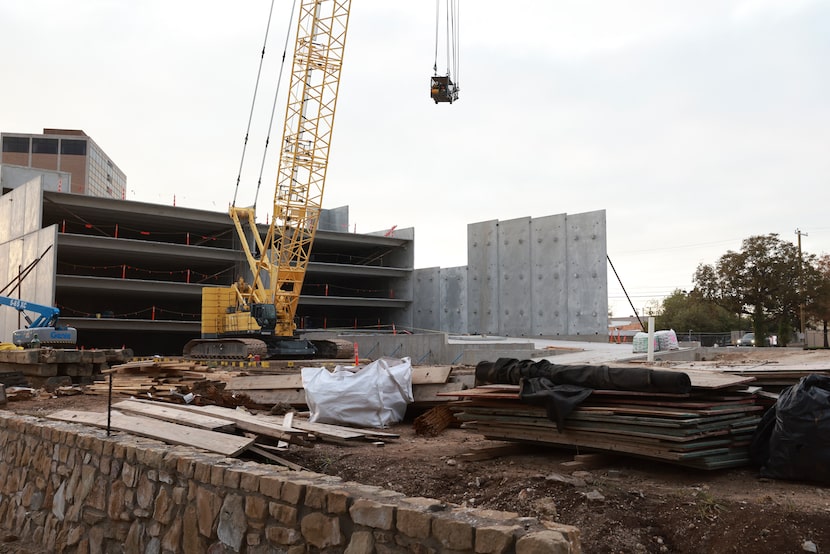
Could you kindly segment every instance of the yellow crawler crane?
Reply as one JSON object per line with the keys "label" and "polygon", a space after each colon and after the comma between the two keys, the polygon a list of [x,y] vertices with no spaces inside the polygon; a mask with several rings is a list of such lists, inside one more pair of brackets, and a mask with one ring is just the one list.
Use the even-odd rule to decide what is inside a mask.
{"label": "yellow crawler crane", "polygon": [[[260,236],[256,225],[254,208],[231,207],[229,212],[237,230],[253,280],[248,284],[241,279],[230,287],[202,289],[202,339],[191,341],[185,346],[184,354],[194,357],[248,358],[252,356],[269,357],[309,357],[318,354],[319,345],[295,338],[296,325],[294,319],[317,227],[321,209],[350,10],[350,0],[303,0],[300,7],[273,209],[273,216],[264,239]],[[351,357],[344,340],[326,344],[334,349],[319,354],[328,357]]]}

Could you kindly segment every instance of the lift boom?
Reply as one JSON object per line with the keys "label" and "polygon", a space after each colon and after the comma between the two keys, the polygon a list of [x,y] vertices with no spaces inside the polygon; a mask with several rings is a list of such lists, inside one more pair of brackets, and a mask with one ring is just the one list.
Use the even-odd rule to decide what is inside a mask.
{"label": "lift boom", "polygon": [[[0,305],[6,305],[16,310],[23,315],[29,325],[25,328],[13,331],[12,341],[16,346],[41,345],[74,345],[77,341],[77,332],[75,328],[59,325],[58,320],[60,312],[58,308],[0,295]],[[33,320],[26,312],[34,312],[38,316]]]}

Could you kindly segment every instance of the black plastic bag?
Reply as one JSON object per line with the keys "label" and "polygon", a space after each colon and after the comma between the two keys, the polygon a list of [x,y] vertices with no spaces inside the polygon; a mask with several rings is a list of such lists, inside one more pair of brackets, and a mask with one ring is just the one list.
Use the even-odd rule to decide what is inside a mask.
{"label": "black plastic bag", "polygon": [[801,379],[799,383],[782,392],[777,401],[775,408],[775,425],[770,436],[768,457],[761,469],[761,476],[766,477],[796,480],[807,480],[830,484],[830,377],[816,374],[811,374]]}

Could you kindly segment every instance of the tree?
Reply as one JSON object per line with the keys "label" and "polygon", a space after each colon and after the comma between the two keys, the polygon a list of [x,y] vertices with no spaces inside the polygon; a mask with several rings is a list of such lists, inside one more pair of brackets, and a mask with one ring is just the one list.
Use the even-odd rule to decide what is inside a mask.
{"label": "tree", "polygon": [[754,236],[744,240],[740,252],[729,251],[720,258],[715,266],[702,265],[697,268],[694,277],[695,286],[702,296],[732,313],[751,315],[753,330],[757,338],[766,337],[770,328],[778,332],[782,345],[786,345],[793,328],[797,326],[798,316],[802,295],[797,284],[802,281],[800,269],[801,263],[797,248],[791,243],[783,241],[775,233],[766,235]]}
{"label": "tree", "polygon": [[815,266],[816,290],[815,298],[806,307],[806,311],[809,317],[821,322],[823,333],[823,348],[830,348],[830,344],[828,344],[828,323],[830,320],[830,255],[825,254],[817,258]]}
{"label": "tree", "polygon": [[720,306],[713,301],[708,299],[698,289],[687,293],[678,289],[663,300],[661,313],[657,320],[657,327],[661,329],[673,329],[677,331],[692,330],[704,333],[725,332],[740,327],[740,317]]}

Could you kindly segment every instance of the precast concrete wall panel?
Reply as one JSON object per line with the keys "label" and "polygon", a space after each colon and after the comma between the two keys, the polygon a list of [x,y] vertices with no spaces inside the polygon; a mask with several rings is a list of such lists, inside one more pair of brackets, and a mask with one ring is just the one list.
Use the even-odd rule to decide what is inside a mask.
{"label": "precast concrete wall panel", "polygon": [[497,334],[499,330],[499,292],[498,233],[499,225],[497,220],[491,220],[468,225],[468,246],[467,250],[468,266],[467,320],[468,324],[467,332],[474,334]]}
{"label": "precast concrete wall panel", "polygon": [[467,329],[467,267],[457,267],[453,268],[441,268],[440,273],[440,292],[441,302],[440,306],[441,324],[440,331],[452,333],[465,333]]}
{"label": "precast concrete wall panel", "polygon": [[530,230],[531,218],[526,217],[500,222],[498,228],[499,282],[499,308],[500,321],[499,334],[507,336],[521,336],[530,333],[532,307]]}
{"label": "precast concrete wall panel", "polygon": [[4,195],[0,199],[0,243],[21,237],[40,228],[42,219],[41,178],[38,177]]}
{"label": "precast concrete wall panel", "polygon": [[[55,277],[57,254],[57,226],[41,229],[42,217],[42,179],[38,177],[4,195],[0,199],[0,289],[11,283],[17,283],[23,269],[36,260],[41,258],[14,290],[10,287],[0,294],[44,305],[54,305],[55,291]],[[3,306],[0,309],[0,342],[10,342],[12,332],[26,325],[26,321],[16,310]]]}
{"label": "precast concrete wall panel", "polygon": [[0,165],[0,185],[6,189],[14,189],[22,186],[30,181],[39,177],[42,179],[43,190],[58,192],[70,191],[71,182],[71,174],[64,171],[52,171],[35,168],[22,167],[5,164]]}
{"label": "precast concrete wall panel", "polygon": [[22,236],[26,234],[32,233],[40,229],[42,225],[42,215],[43,209],[42,205],[43,189],[42,178],[38,178],[28,183],[22,187],[22,191],[25,195],[24,206],[20,213],[25,214],[21,223],[23,226],[20,232],[17,236]]}
{"label": "precast concrete wall panel", "polygon": [[[2,295],[50,306],[54,305],[55,291],[55,273],[57,249],[55,245],[57,238],[57,228],[55,225],[0,244],[0,260],[6,261],[0,269],[0,289],[8,284],[15,283],[3,292]],[[12,331],[26,326],[27,322],[17,310],[4,306],[0,306],[0,342],[11,342]],[[19,272],[40,257],[39,261],[20,283],[20,287],[16,288]],[[31,319],[35,314],[27,312]]]}
{"label": "precast concrete wall panel", "polygon": [[567,219],[568,299],[568,323],[570,335],[606,335],[608,331],[608,315],[606,219],[604,210],[570,215]]}
{"label": "precast concrete wall panel", "polygon": [[569,334],[568,324],[567,255],[567,214],[560,214],[538,218],[534,218],[531,223],[530,247],[532,264],[532,305],[531,334],[535,336],[560,336]]}
{"label": "precast concrete wall panel", "polygon": [[338,208],[328,209],[322,209],[320,215],[318,226],[318,229],[339,232],[349,232],[349,206],[343,206]]}
{"label": "precast concrete wall panel", "polygon": [[414,304],[413,327],[417,330],[437,331],[440,327],[441,323],[439,306],[441,301],[440,282],[440,267],[414,270],[414,298],[417,299]]}

